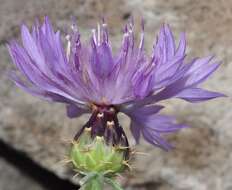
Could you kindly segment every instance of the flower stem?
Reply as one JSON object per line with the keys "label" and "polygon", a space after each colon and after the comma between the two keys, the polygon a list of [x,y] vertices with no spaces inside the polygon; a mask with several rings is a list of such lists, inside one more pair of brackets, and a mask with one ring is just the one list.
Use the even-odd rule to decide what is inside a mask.
{"label": "flower stem", "polygon": [[103,184],[98,178],[94,178],[92,179],[85,184],[84,189],[85,190],[103,190]]}
{"label": "flower stem", "polygon": [[81,187],[81,189],[79,190],[103,190],[104,188],[104,183],[105,183],[109,185],[114,189],[112,190],[123,190],[117,182],[113,179],[112,178],[106,177],[101,174],[93,173],[91,173],[86,176],[80,181]]}
{"label": "flower stem", "polygon": [[81,188],[81,190],[103,190],[103,184],[104,184],[102,176],[94,173],[93,173],[91,174],[90,174],[84,178],[83,177],[82,182],[84,182]]}

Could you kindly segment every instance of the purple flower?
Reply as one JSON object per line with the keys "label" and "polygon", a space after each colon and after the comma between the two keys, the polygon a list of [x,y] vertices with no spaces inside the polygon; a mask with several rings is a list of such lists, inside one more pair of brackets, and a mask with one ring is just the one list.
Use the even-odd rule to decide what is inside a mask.
{"label": "purple flower", "polygon": [[[60,32],[55,32],[52,27],[47,16],[41,26],[37,21],[31,31],[24,25],[21,26],[21,31],[22,45],[14,41],[8,43],[8,48],[12,59],[18,70],[19,71],[12,71],[11,76],[16,85],[33,95],[48,100],[65,103],[67,106],[67,113],[69,117],[77,117],[84,113],[91,112],[97,108],[99,115],[100,112],[106,113],[106,109],[114,108],[115,114],[119,112],[123,112],[131,118],[130,130],[138,143],[141,134],[150,143],[168,150],[172,147],[162,138],[162,134],[174,132],[187,126],[176,123],[174,118],[162,115],[157,113],[164,107],[156,104],[160,101],[172,98],[180,98],[192,103],[204,101],[223,96],[223,94],[202,89],[198,86],[205,80],[219,67],[219,64],[212,55],[204,58],[196,58],[187,63],[185,59],[186,41],[184,33],[180,34],[180,41],[176,44],[171,30],[169,26],[165,24],[161,27],[159,34],[156,41],[153,46],[152,55],[148,56],[144,49],[144,27],[142,22],[142,28],[141,37],[138,47],[135,42],[133,26],[132,22],[127,24],[124,29],[121,47],[116,53],[112,52],[111,44],[109,38],[107,26],[104,21],[97,28],[92,30],[92,34],[89,43],[81,43],[80,34],[76,25],[72,24],[72,30],[66,37],[67,42],[65,51],[61,41]],[[114,117],[107,112],[108,115],[106,119],[116,121]]]}

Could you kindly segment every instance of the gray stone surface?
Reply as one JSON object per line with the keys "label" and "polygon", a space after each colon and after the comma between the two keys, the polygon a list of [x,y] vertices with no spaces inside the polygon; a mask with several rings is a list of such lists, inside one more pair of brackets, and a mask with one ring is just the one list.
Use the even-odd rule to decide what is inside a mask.
{"label": "gray stone surface", "polygon": [[[23,21],[31,25],[34,18],[48,15],[52,18],[53,22],[59,29],[68,26],[70,15],[75,15],[85,36],[90,33],[89,29],[93,28],[104,10],[104,15],[109,22],[111,35],[117,47],[119,43],[120,33],[124,19],[131,13],[135,18],[136,24],[143,15],[146,25],[146,47],[151,48],[153,39],[160,25],[164,22],[170,23],[176,35],[181,31],[187,31],[189,57],[196,56],[204,56],[212,53],[224,62],[222,66],[204,86],[215,91],[220,91],[230,96],[232,95],[232,66],[231,62],[232,54],[232,1],[220,0],[179,0],[175,1],[167,0],[134,0],[130,1],[122,0],[100,1],[62,0],[58,1],[52,0],[0,0],[0,76],[0,138],[17,148],[24,151],[40,164],[64,178],[72,178],[73,174],[68,166],[63,166],[60,161],[64,158],[68,151],[68,145],[67,140],[71,139],[79,127],[84,124],[87,116],[80,119],[69,120],[65,115],[64,105],[43,102],[19,90],[3,75],[3,71],[11,67],[9,57],[4,44],[8,39],[19,36],[18,25]],[[172,135],[168,138],[177,146],[175,150],[167,153],[157,149],[143,142],[135,148],[139,151],[149,153],[145,156],[137,155],[134,160],[134,169],[121,180],[127,189],[140,190],[146,189],[171,190],[232,190],[232,132],[231,128],[232,112],[232,101],[230,97],[226,99],[220,99],[201,104],[191,104],[178,100],[164,102],[167,107],[164,113],[175,115],[179,121],[192,126],[192,128],[183,130],[176,135]],[[128,120],[122,115],[122,122],[128,133]]]}
{"label": "gray stone surface", "polygon": [[4,160],[0,158],[0,189],[3,190],[45,190],[44,188],[40,187],[37,183],[26,176],[24,176],[24,174],[13,167],[8,163]]}

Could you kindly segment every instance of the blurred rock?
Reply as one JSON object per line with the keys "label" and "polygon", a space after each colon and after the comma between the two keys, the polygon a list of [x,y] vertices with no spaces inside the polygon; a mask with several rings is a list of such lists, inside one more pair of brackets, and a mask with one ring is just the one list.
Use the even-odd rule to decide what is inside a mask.
{"label": "blurred rock", "polygon": [[[69,144],[67,140],[71,140],[78,128],[85,123],[87,116],[77,119],[66,119],[64,106],[41,101],[23,92],[17,88],[4,76],[2,72],[12,67],[5,45],[5,42],[13,37],[19,37],[18,25],[23,21],[31,25],[35,17],[40,18],[44,15],[49,15],[56,27],[62,30],[70,24],[70,15],[76,16],[84,37],[90,34],[90,30],[103,14],[109,22],[111,36],[115,43],[113,46],[117,47],[121,38],[121,29],[127,18],[133,15],[138,26],[142,16],[144,17],[146,26],[146,48],[150,50],[154,38],[158,31],[158,27],[164,22],[170,23],[177,37],[181,30],[187,33],[189,57],[196,56],[205,56],[209,54],[215,54],[219,60],[223,60],[223,65],[205,85],[209,89],[222,92],[230,96],[232,95],[232,82],[231,78],[232,68],[232,39],[231,35],[232,25],[232,1],[214,0],[209,1],[203,0],[179,0],[175,1],[167,0],[135,0],[131,1],[121,0],[100,0],[96,1],[92,0],[83,1],[79,0],[60,1],[52,0],[10,0],[6,1],[0,0],[0,18],[1,22],[0,37],[0,55],[1,59],[0,68],[0,137],[18,149],[25,151],[32,158],[40,164],[64,178],[70,178],[74,175],[69,166],[63,166],[61,162],[68,153]],[[174,151],[166,153],[143,142],[135,148],[141,152],[148,152],[150,155],[137,155],[134,160],[134,170],[126,175],[122,182],[128,190],[141,190],[145,189],[170,190],[232,190],[232,184],[232,132],[231,128],[232,110],[232,103],[231,98],[214,100],[201,104],[191,104],[178,100],[169,101],[164,103],[167,107],[165,113],[175,115],[181,121],[193,127],[183,130],[176,135],[168,137],[177,147]],[[128,120],[122,116],[122,122],[128,133]]]}
{"label": "blurred rock", "polygon": [[24,176],[24,174],[13,167],[7,163],[7,162],[0,158],[0,174],[1,172],[0,179],[0,189],[3,190],[45,190],[45,189],[41,187],[34,181],[29,179],[28,176]]}

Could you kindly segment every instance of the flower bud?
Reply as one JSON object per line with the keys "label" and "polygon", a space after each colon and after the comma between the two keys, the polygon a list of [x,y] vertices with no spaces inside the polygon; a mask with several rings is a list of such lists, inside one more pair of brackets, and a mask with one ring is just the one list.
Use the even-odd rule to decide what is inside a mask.
{"label": "flower bud", "polygon": [[76,142],[75,140],[71,149],[71,159],[75,169],[83,173],[88,173],[93,172],[102,173],[106,175],[114,175],[114,174],[122,172],[125,168],[125,161],[126,163],[125,157],[125,153],[126,149],[122,147],[110,145],[107,145],[106,141],[104,137],[96,136],[93,140],[91,137],[91,133],[90,129],[86,128],[83,132],[80,137]]}
{"label": "flower bud", "polygon": [[74,139],[70,154],[71,160],[74,166],[77,171],[83,174],[96,173],[109,177],[113,177],[118,173],[123,172],[128,165],[127,163],[129,158],[129,145],[125,134],[121,126],[119,126],[116,108],[109,106],[107,107],[96,107],[93,111],[92,115],[89,120],[82,128],[77,134]]}

